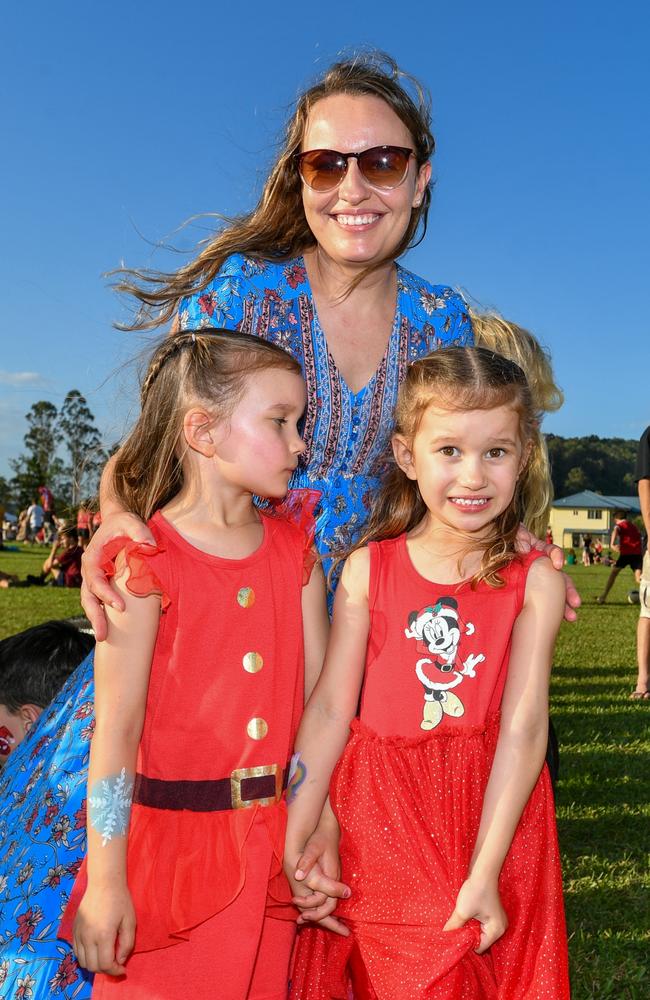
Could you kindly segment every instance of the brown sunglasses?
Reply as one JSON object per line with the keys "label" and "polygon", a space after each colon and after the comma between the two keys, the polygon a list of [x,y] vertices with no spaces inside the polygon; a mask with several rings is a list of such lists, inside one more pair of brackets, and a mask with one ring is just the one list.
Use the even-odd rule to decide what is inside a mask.
{"label": "brown sunglasses", "polygon": [[413,154],[413,149],[388,145],[382,145],[355,152],[344,153],[327,149],[311,150],[294,154],[300,175],[305,184],[315,191],[326,192],[334,189],[341,183],[347,172],[349,160],[353,158],[357,161],[360,173],[367,183],[373,187],[384,190],[390,190],[400,185],[407,175],[410,156]]}

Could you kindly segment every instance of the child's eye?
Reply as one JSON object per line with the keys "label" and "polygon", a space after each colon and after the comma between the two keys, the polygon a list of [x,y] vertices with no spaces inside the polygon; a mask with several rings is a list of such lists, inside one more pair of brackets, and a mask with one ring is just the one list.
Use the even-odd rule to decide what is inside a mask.
{"label": "child's eye", "polygon": [[447,457],[455,457],[458,453],[458,449],[454,446],[445,446],[440,449],[440,453]]}
{"label": "child's eye", "polygon": [[281,426],[282,425],[286,424],[287,422],[286,418],[273,418],[276,423]]}
{"label": "child's eye", "polygon": [[487,454],[491,458],[502,458],[506,453],[506,449],[498,447],[497,448],[493,448],[489,450]]}

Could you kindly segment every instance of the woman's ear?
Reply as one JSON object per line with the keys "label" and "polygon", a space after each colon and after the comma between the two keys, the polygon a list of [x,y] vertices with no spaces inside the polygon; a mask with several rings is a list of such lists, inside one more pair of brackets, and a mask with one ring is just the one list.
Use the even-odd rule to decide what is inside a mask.
{"label": "woman's ear", "polygon": [[183,422],[183,435],[189,448],[209,458],[214,455],[216,445],[213,434],[215,423],[214,418],[204,407],[192,407],[185,415]]}
{"label": "woman's ear", "polygon": [[398,466],[405,474],[409,479],[414,480],[417,478],[413,462],[413,456],[410,444],[404,436],[400,434],[394,434],[391,441],[394,456]]}
{"label": "woman's ear", "polygon": [[420,167],[418,173],[416,180],[416,184],[412,204],[413,208],[419,207],[422,203],[425,191],[430,180],[432,170],[430,162],[427,162]]}

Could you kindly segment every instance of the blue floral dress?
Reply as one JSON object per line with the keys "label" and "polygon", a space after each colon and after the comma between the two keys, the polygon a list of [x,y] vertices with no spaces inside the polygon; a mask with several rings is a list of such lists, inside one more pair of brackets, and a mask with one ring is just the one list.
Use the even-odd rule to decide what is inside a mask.
{"label": "blue floral dress", "polygon": [[386,464],[398,387],[410,361],[441,347],[473,345],[473,336],[465,302],[447,286],[433,285],[397,264],[397,301],[393,325],[384,356],[369,382],[358,393],[351,392],[330,354],[316,311],[303,257],[283,264],[263,262],[236,253],[228,258],[215,278],[200,293],[181,301],[179,309],[180,328],[223,327],[259,336],[287,350],[300,362],[307,387],[307,406],[302,431],[307,447],[289,487],[309,487],[321,491],[322,498],[317,520],[316,544],[321,553],[348,547],[368,519],[370,502]]}
{"label": "blue floral dress", "polygon": [[44,1000],[49,997],[85,999],[91,995],[92,976],[79,968],[69,946],[57,938],[58,926],[86,848],[86,783],[90,741],[94,727],[91,654],[75,672],[20,745],[9,756],[0,777],[0,1000]]}
{"label": "blue floral dress", "polygon": [[[316,312],[302,257],[285,264],[264,263],[236,254],[228,259],[215,279],[201,292],[181,302],[179,314],[183,330],[215,325],[258,335],[289,350],[300,362],[309,392],[303,432],[308,447],[290,484],[291,488],[310,487],[322,492],[315,543],[322,553],[348,545],[367,520],[370,499],[386,462],[398,385],[410,361],[442,346],[473,344],[470,321],[462,298],[446,286],[434,286],[398,265],[397,309],[385,354],[368,384],[355,394],[349,389],[330,355]],[[85,849],[85,804],[89,743],[93,727],[92,653],[72,676],[29,735],[10,756],[0,779],[0,1000],[41,1000],[56,996],[86,1000],[91,996],[92,976],[79,969],[70,947],[55,935]]]}

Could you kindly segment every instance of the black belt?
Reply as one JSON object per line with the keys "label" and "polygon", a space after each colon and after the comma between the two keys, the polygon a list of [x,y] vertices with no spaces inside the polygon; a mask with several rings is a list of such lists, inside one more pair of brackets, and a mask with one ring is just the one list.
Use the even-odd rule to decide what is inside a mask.
{"label": "black belt", "polygon": [[235,769],[228,778],[213,780],[166,780],[148,777],[138,773],[135,778],[133,801],[141,805],[164,810],[187,810],[197,812],[208,812],[244,808],[257,804],[270,805],[280,800],[288,779],[288,767],[284,768],[280,765],[267,765]]}

